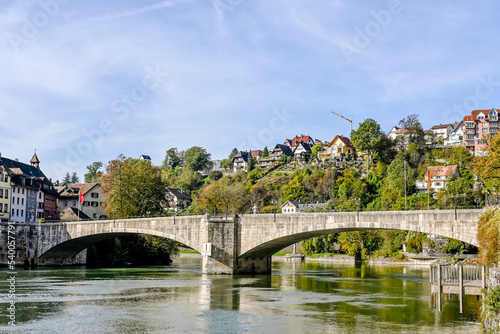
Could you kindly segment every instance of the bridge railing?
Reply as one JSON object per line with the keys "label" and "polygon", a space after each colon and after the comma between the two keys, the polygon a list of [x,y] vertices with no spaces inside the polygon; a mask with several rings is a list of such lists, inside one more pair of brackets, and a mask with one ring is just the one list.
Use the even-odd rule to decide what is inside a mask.
{"label": "bridge railing", "polygon": [[[428,212],[437,211],[447,211],[458,210],[462,211],[466,210],[475,212],[479,212],[483,210],[482,208],[463,206],[456,209],[452,207],[443,207],[426,209],[428,207],[408,208],[406,210],[399,208],[375,208],[345,209],[334,209],[326,211],[307,211],[304,213],[344,213],[351,212],[355,213],[372,212],[394,212],[394,213],[403,211],[414,212],[420,211],[421,212],[430,211]],[[94,221],[102,220],[103,221],[129,219],[138,219],[151,218],[172,217],[195,216],[202,216],[204,213],[172,213],[168,212],[168,213],[157,215],[129,216],[125,217],[105,217],[88,219],[60,220],[47,220],[46,223],[58,223]],[[234,216],[234,213],[221,213],[217,212],[215,213],[208,213],[211,219],[232,220]],[[280,210],[274,211],[257,211],[255,214],[279,215],[289,213],[284,213]],[[253,214],[255,212],[241,212],[237,215],[246,214]],[[28,225],[31,223],[25,223]]]}
{"label": "bridge railing", "polygon": [[484,270],[486,269],[481,266],[477,265],[469,265],[453,264],[444,265],[439,264],[435,265],[432,265],[430,269],[430,284],[439,284],[439,279],[441,285],[448,284],[460,284],[460,268],[462,271],[462,279],[463,283],[472,282],[479,282],[483,280]]}

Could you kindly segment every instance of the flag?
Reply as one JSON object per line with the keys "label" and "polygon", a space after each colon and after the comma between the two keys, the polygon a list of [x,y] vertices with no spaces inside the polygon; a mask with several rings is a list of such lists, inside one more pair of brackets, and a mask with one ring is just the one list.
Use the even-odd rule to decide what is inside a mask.
{"label": "flag", "polygon": [[82,193],[80,191],[79,193],[79,199],[82,205],[83,205],[84,201],[84,197]]}

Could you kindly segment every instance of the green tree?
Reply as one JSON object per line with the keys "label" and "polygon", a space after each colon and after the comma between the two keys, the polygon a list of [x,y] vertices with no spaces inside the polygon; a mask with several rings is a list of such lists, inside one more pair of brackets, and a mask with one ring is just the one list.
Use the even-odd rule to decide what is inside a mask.
{"label": "green tree", "polygon": [[314,145],[311,149],[311,161],[315,159],[318,159],[318,153],[321,149],[321,146],[316,144],[317,145]]}
{"label": "green tree", "polygon": [[221,180],[215,181],[204,189],[200,195],[196,200],[196,206],[202,210],[207,210],[210,212],[216,212],[225,213],[226,217],[230,212],[237,213],[241,208],[244,201],[244,186],[241,184],[231,184],[230,178],[222,178]]}
{"label": "green tree", "polygon": [[256,161],[255,157],[252,156],[251,151],[248,154],[248,162],[247,171],[249,172],[255,169],[256,165]]}
{"label": "green tree", "polygon": [[163,213],[163,208],[166,203],[166,187],[161,177],[161,171],[159,167],[152,166],[149,162],[133,159],[120,155],[117,159],[110,161],[107,167],[106,173],[103,177],[103,190],[106,194],[106,214],[111,217],[144,216],[148,214],[153,215]]}
{"label": "green tree", "polygon": [[266,145],[263,151],[263,158],[268,158],[269,156],[269,151],[267,147]]}
{"label": "green tree", "polygon": [[166,151],[166,155],[164,160],[163,167],[167,168],[171,168],[173,169],[177,167],[181,167],[183,162],[183,160],[182,153],[178,152],[177,148],[170,148],[170,149]]}
{"label": "green tree", "polygon": [[487,146],[485,150],[486,155],[482,156],[476,157],[472,163],[475,175],[479,175],[480,179],[484,181],[486,186],[490,187],[493,186],[497,187],[500,182],[500,136],[496,135],[493,139],[489,139],[487,142]]}
{"label": "green tree", "polygon": [[304,177],[305,176],[301,174],[296,176],[291,180],[289,184],[283,186],[283,202],[286,202],[288,200],[292,200],[296,201],[301,200],[305,202],[308,200],[308,194],[305,187],[301,183]]}
{"label": "green tree", "polygon": [[231,169],[232,167],[232,160],[228,159],[224,159],[221,161],[221,165],[224,169],[225,170]]}
{"label": "green tree", "polygon": [[478,230],[477,235],[479,247],[479,259],[482,265],[490,265],[498,263],[500,260],[500,208],[496,207],[488,210],[482,215],[478,223]]}
{"label": "green tree", "polygon": [[208,153],[205,148],[194,146],[185,151],[185,155],[184,164],[184,168],[187,168],[195,172],[199,172],[203,171],[207,172],[214,165],[210,159],[212,154]]}
{"label": "green tree", "polygon": [[370,160],[375,149],[377,141],[383,134],[380,127],[380,124],[374,120],[368,117],[364,122],[360,124],[357,130],[352,130],[351,135],[351,141],[355,148],[360,150],[368,154]]}
{"label": "green tree", "polygon": [[93,162],[92,164],[86,167],[88,171],[84,176],[85,183],[90,183],[97,182],[98,178],[104,173],[100,170],[103,166],[102,162]]}
{"label": "green tree", "polygon": [[71,176],[71,182],[69,183],[74,184],[78,184],[80,181],[79,177],[78,177],[76,172],[73,172]]}
{"label": "green tree", "polygon": [[425,137],[425,133],[421,124],[418,118],[418,114],[411,114],[406,117],[400,120],[398,126],[404,129],[404,133],[407,138],[407,143],[415,143],[418,147],[423,148],[426,142]]}
{"label": "green tree", "polygon": [[69,172],[67,172],[64,177],[62,181],[63,183],[67,184],[71,184],[71,176]]}

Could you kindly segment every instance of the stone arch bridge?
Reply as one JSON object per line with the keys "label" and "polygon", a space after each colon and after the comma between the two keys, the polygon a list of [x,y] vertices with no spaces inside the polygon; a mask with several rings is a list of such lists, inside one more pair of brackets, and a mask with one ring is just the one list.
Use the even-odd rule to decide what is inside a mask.
{"label": "stone arch bridge", "polygon": [[310,238],[338,232],[373,229],[382,229],[403,230],[428,233],[456,239],[477,246],[477,223],[483,210],[431,210],[427,211],[389,211],[280,214],[250,214],[228,217],[192,216],[139,218],[133,219],[106,220],[57,223],[50,223],[30,226],[37,229],[37,242],[33,243],[34,253],[39,263],[60,263],[64,260],[70,258],[97,242],[110,237],[132,233],[154,235],[174,240],[201,252],[203,242],[210,242],[212,247],[212,256],[204,256],[203,265],[203,272],[209,274],[224,274],[271,273],[271,255],[291,244]]}

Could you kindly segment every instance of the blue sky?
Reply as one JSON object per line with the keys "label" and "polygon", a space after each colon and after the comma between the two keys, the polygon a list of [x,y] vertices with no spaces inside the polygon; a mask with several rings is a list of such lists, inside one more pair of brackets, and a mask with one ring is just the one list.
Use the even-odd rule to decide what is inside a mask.
{"label": "blue sky", "polygon": [[375,118],[386,132],[403,117],[417,112],[425,129],[440,123],[457,121],[474,109],[500,108],[500,64],[498,60],[500,28],[495,13],[500,12],[500,3],[492,1],[392,1],[219,0],[147,0],[135,1],[20,0],[0,2],[0,127],[2,156],[29,161],[36,147],[44,173],[55,180],[62,178],[66,171],[76,171],[82,179],[85,167],[95,161],[107,162],[122,153],[133,158],[147,153],[159,165],[170,147],[185,149],[195,145],[204,147],[217,159],[226,158],[234,146],[243,150],[272,146],[296,135],[304,134],[330,141],[337,134],[349,135],[349,123],[331,114],[331,110],[354,118],[354,127],[367,118]]}

